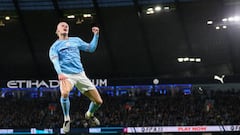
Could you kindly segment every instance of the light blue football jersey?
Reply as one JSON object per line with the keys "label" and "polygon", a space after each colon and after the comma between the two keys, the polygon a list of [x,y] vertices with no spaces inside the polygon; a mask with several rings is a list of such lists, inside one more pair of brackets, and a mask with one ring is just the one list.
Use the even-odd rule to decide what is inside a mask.
{"label": "light blue football jersey", "polygon": [[70,37],[66,40],[56,40],[52,45],[50,48],[49,53],[50,60],[51,60],[58,75],[59,74],[63,73],[70,74],[76,74],[81,72],[85,70],[84,69],[81,60],[80,51],[93,52],[95,51],[98,43],[99,34],[94,34],[94,36],[91,42],[89,43],[86,42],[81,39],[82,38],[76,37]]}

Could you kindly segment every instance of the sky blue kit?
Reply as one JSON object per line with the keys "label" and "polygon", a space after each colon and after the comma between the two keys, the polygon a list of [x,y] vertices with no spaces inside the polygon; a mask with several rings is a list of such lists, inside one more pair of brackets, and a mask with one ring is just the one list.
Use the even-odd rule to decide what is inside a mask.
{"label": "sky blue kit", "polygon": [[64,73],[69,74],[77,74],[83,71],[84,71],[81,61],[80,51],[90,52],[94,52],[97,46],[99,36],[98,34],[94,34],[94,36],[91,42],[89,43],[86,42],[81,39],[82,38],[76,37],[69,37],[68,39],[64,40],[56,40],[52,45],[49,52],[49,56],[52,62],[57,73],[58,74]]}

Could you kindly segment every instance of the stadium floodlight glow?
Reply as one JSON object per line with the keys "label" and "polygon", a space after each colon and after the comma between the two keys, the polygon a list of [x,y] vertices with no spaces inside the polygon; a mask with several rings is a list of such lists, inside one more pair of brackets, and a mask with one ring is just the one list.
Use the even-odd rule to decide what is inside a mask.
{"label": "stadium floodlight glow", "polygon": [[159,85],[159,79],[154,79],[153,82],[153,84],[157,85],[158,83]]}
{"label": "stadium floodlight glow", "polygon": [[195,60],[195,58],[190,58],[189,60],[190,62],[194,62]]}
{"label": "stadium floodlight glow", "polygon": [[146,12],[146,14],[154,14],[154,10],[151,6],[151,8],[148,8]]}
{"label": "stadium floodlight glow", "polygon": [[169,8],[171,7],[166,6],[162,9],[167,10],[171,9]]}
{"label": "stadium floodlight glow", "polygon": [[189,62],[189,57],[185,57],[184,59],[183,57],[183,61],[187,62],[188,60]]}
{"label": "stadium floodlight glow", "polygon": [[160,6],[156,6],[155,9],[155,11],[158,11],[156,12],[161,11],[162,8]]}
{"label": "stadium floodlight glow", "polygon": [[232,16],[234,17],[229,17],[228,20],[230,22],[234,22],[232,21],[236,22],[240,21],[240,17],[238,16]]}
{"label": "stadium floodlight glow", "polygon": [[215,29],[219,30],[221,28],[218,26],[216,26]]}
{"label": "stadium floodlight glow", "polygon": [[207,22],[208,26],[209,25],[213,24],[213,21],[209,20]]}
{"label": "stadium floodlight glow", "polygon": [[86,18],[91,18],[93,16],[90,14],[83,14],[83,17]]}
{"label": "stadium floodlight glow", "polygon": [[178,62],[183,62],[183,58],[178,58]]}
{"label": "stadium floodlight glow", "polygon": [[229,17],[228,20],[230,22],[231,22],[235,19],[233,17]]}
{"label": "stadium floodlight glow", "polygon": [[5,20],[10,20],[10,16],[5,16]]}
{"label": "stadium floodlight glow", "polygon": [[239,16],[235,16],[233,17],[234,21],[238,22],[239,20],[240,22],[240,17]]}
{"label": "stadium floodlight glow", "polygon": [[222,28],[225,29],[228,27],[225,25],[223,25]]}
{"label": "stadium floodlight glow", "polygon": [[229,20],[227,18],[223,18],[222,20],[223,22],[227,22]]}
{"label": "stadium floodlight glow", "polygon": [[177,59],[179,63],[188,62],[192,62],[190,63],[194,62],[198,62],[197,63],[201,62],[201,58],[185,57],[183,58],[184,57],[180,57]]}
{"label": "stadium floodlight glow", "polygon": [[147,11],[154,11],[152,7],[150,8],[148,8]]}
{"label": "stadium floodlight glow", "polygon": [[147,11],[146,14],[154,14],[154,11]]}
{"label": "stadium floodlight glow", "polygon": [[230,16],[232,17],[224,18],[224,21],[222,18],[222,21],[237,22],[239,22],[240,20],[240,16]]}
{"label": "stadium floodlight glow", "polygon": [[196,58],[195,61],[197,62],[201,62],[201,58]]}
{"label": "stadium floodlight glow", "polygon": [[68,15],[67,18],[71,19],[75,18],[75,15]]}

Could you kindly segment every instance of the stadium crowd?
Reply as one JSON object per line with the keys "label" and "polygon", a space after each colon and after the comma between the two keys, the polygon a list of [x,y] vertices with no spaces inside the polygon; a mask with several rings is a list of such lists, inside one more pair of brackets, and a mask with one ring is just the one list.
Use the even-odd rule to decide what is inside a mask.
{"label": "stadium crowd", "polygon": [[[125,94],[117,96],[112,96],[105,93],[101,94],[104,100],[103,104],[96,115],[100,120],[102,126],[139,126],[182,125],[203,125],[234,124],[240,124],[240,114],[239,116],[240,108],[239,109],[240,101],[240,92],[231,90],[221,91],[209,91],[206,93],[198,93],[184,94],[180,92],[173,94],[159,94],[159,92],[153,92],[149,95],[144,92],[137,93],[133,95]],[[63,118],[58,96],[50,96],[38,98],[15,98],[10,96],[8,97],[0,98],[0,128],[29,128],[33,127],[40,128],[58,128],[62,126]],[[72,122],[71,127],[75,128],[88,127],[87,123],[84,118],[84,114],[88,107],[89,100],[83,96],[77,97],[72,95],[71,100],[71,120]]]}

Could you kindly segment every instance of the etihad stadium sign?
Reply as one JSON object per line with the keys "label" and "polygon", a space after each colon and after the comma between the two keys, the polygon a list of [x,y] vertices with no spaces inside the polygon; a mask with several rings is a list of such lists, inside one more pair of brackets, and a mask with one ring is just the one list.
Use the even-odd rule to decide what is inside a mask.
{"label": "etihad stadium sign", "polygon": [[10,88],[38,88],[42,87],[51,88],[55,88],[59,87],[59,83],[58,80],[47,80],[49,81],[41,80],[11,80],[7,82],[7,87]]}
{"label": "etihad stadium sign", "polygon": [[[57,80],[10,80],[9,82],[8,80],[6,84],[7,88],[38,88],[42,87],[49,88],[55,88],[59,87],[59,81]],[[91,79],[91,82],[96,86],[107,86],[107,79]]]}

